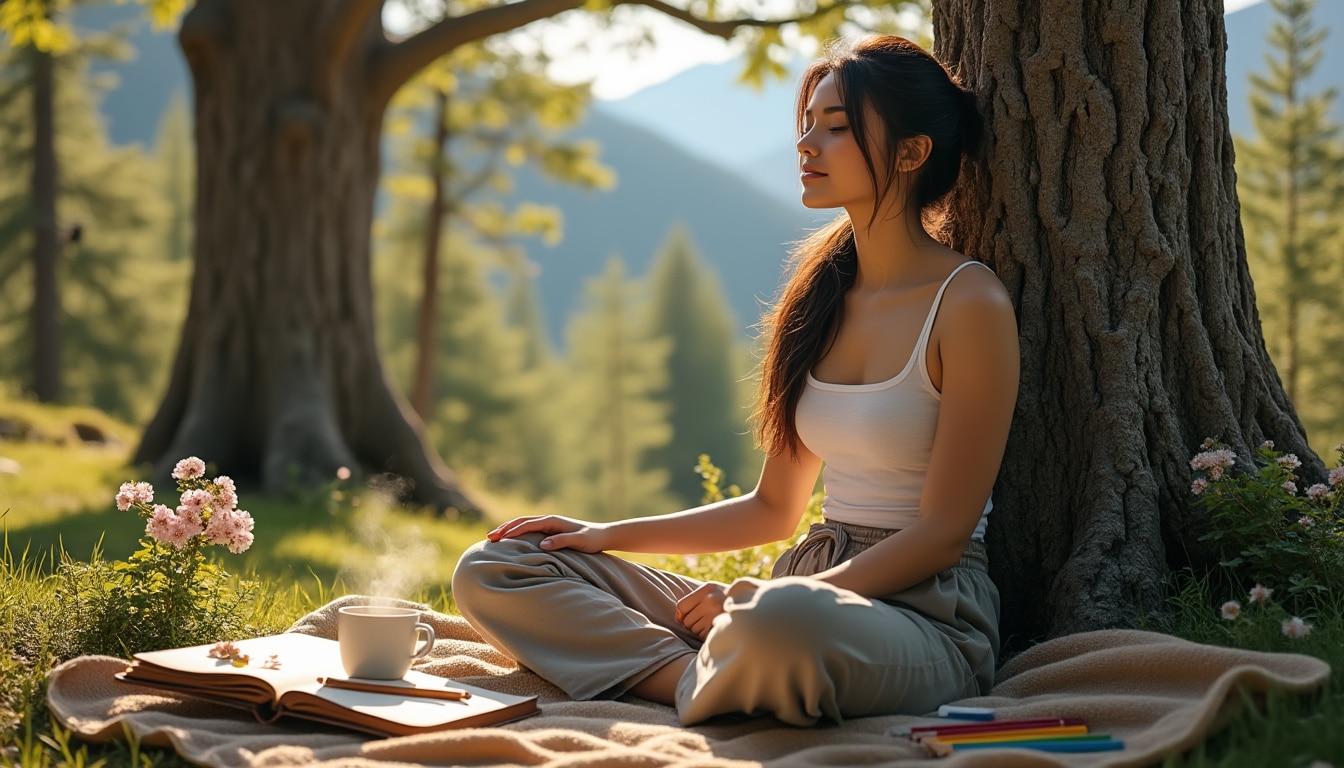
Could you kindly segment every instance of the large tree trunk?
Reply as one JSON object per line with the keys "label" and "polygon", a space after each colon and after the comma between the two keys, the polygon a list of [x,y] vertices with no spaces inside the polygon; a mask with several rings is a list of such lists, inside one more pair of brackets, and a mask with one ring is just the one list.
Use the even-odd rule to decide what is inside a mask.
{"label": "large tree trunk", "polygon": [[34,229],[33,248],[34,299],[31,312],[33,333],[33,393],[40,402],[50,403],[59,401],[61,389],[60,301],[58,279],[60,244],[57,232],[56,198],[57,182],[57,162],[54,143],[54,80],[52,54],[35,48],[29,49],[33,64],[33,162],[31,184]]}
{"label": "large tree trunk", "polygon": [[996,269],[1016,301],[1022,345],[1022,386],[990,525],[993,574],[1003,596],[1003,631],[1010,640],[1133,623],[1161,607],[1164,574],[1186,563],[1208,563],[1209,553],[1197,540],[1207,523],[1190,494],[1189,457],[1205,437],[1219,438],[1243,454],[1267,438],[1302,457],[1306,477],[1322,471],[1266,352],[1245,257],[1226,105],[1222,0],[1093,0],[934,0],[935,54],[956,68],[976,94],[987,124],[986,143],[952,206],[953,241]]}
{"label": "large tree trunk", "polygon": [[352,3],[323,0],[200,1],[184,20],[180,39],[194,79],[198,168],[195,265],[189,309],[168,393],[139,446],[136,461],[155,463],[161,476],[182,456],[197,455],[242,480],[253,480],[274,491],[331,480],[341,465],[397,474],[411,482],[406,497],[447,510],[473,510],[423,439],[421,423],[389,384],[375,344],[369,262],[371,222],[379,169],[379,136],[388,93],[372,84],[371,58],[385,42],[378,12],[351,14]]}
{"label": "large tree trunk", "polygon": [[[379,170],[378,144],[383,115],[393,93],[425,66],[456,48],[582,6],[584,0],[520,0],[454,14],[398,42],[389,41],[381,25],[381,0],[198,0],[183,21],[179,38],[194,80],[198,171],[196,263],[188,314],[168,390],[137,451],[136,463],[153,463],[162,477],[179,457],[195,453],[244,481],[256,478],[272,491],[330,479],[338,467],[357,463],[372,471],[397,473],[411,482],[408,497],[449,510],[475,510],[424,440],[422,424],[389,385],[374,343],[369,257],[372,211]],[[613,4],[644,4],[726,40],[741,26],[769,27],[824,16],[827,6],[798,18],[769,21],[750,19],[708,20],[658,0],[615,0]]]}

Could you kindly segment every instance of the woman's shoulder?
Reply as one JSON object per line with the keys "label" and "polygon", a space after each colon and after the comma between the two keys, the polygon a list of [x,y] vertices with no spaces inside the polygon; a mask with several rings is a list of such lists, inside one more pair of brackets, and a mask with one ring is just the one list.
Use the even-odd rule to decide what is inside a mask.
{"label": "woman's shoulder", "polygon": [[954,274],[945,289],[939,316],[950,320],[954,318],[971,322],[1015,320],[1015,312],[1009,293],[1000,279],[987,265],[959,254],[960,259]]}

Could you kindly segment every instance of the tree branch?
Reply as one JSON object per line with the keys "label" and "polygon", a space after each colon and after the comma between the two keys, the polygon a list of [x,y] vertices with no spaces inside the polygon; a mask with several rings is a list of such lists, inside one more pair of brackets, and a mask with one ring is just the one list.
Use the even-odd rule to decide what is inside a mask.
{"label": "tree branch", "polygon": [[344,0],[343,6],[330,17],[319,32],[322,43],[318,48],[322,55],[315,68],[315,91],[323,103],[329,103],[339,71],[359,34],[368,22],[371,15],[381,10],[385,0]]}
{"label": "tree branch", "polygon": [[[520,0],[487,8],[460,16],[447,18],[411,36],[384,48],[375,61],[373,82],[376,93],[386,99],[425,66],[462,45],[583,6],[584,0]],[[808,14],[784,19],[743,18],[720,20],[705,19],[661,0],[613,0],[612,5],[643,5],[693,26],[705,33],[728,39],[741,27],[771,28],[815,19],[837,8],[853,5],[858,0],[844,0],[823,6]]]}

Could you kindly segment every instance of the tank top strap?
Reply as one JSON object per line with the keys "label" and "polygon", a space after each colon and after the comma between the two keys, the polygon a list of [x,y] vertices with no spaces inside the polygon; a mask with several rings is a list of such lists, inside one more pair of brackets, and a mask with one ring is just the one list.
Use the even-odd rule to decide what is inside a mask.
{"label": "tank top strap", "polygon": [[979,261],[970,260],[958,265],[944,280],[935,296],[915,346],[914,352],[916,356],[918,368],[924,381],[932,387],[927,369],[927,346],[933,324],[937,315],[943,296],[952,279],[963,269],[972,265],[978,265],[986,269],[990,268]]}

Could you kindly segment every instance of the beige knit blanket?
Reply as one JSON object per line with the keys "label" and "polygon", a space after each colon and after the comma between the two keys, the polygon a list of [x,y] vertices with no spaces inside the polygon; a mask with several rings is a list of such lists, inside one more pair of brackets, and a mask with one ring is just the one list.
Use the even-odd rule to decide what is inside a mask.
{"label": "beige knit blanket", "polygon": [[[127,731],[147,745],[170,746],[192,763],[219,768],[266,766],[389,766],[401,764],[573,767],[582,766],[695,767],[786,766],[929,766],[931,759],[888,730],[929,720],[902,716],[873,717],[803,729],[786,726],[770,718],[722,718],[709,725],[681,728],[672,709],[634,699],[578,703],[490,647],[459,617],[427,612],[439,638],[430,660],[418,669],[495,690],[539,695],[542,714],[503,726],[379,740],[294,719],[282,727],[260,725],[245,713],[118,682],[111,677],[127,663],[110,657],[80,657],[57,667],[51,674],[48,703],[55,718],[88,742],[124,738]],[[1081,717],[1093,728],[1126,741],[1123,752],[1063,755],[996,749],[961,752],[941,762],[949,767],[1146,766],[1191,747],[1223,725],[1242,699],[1237,690],[1307,692],[1321,687],[1331,673],[1326,663],[1304,655],[1249,652],[1196,644],[1151,632],[1115,630],[1085,633],[1049,641],[1020,654],[1002,668],[992,695],[960,703],[997,708],[1000,718]],[[335,638],[337,607],[359,598],[346,597],[301,618],[290,630]]]}

